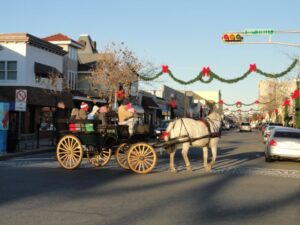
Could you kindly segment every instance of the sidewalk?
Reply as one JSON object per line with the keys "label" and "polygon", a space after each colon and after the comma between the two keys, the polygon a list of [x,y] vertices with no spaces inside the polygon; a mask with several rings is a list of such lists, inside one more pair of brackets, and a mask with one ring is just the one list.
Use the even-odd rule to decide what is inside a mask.
{"label": "sidewalk", "polygon": [[20,151],[14,152],[15,153],[11,153],[3,152],[5,153],[0,152],[0,161],[3,160],[7,160],[12,158],[24,156],[28,155],[45,153],[50,152],[54,152],[56,147],[49,142],[49,139],[41,139],[39,142],[39,148],[37,148],[36,142],[32,147],[28,148],[23,147],[25,146],[29,146],[25,143],[21,143],[20,147]]}

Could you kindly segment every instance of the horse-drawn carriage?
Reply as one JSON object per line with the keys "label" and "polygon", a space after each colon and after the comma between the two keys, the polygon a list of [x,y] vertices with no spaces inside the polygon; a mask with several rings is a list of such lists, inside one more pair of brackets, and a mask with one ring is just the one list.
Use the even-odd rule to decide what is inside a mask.
{"label": "horse-drawn carriage", "polygon": [[[152,146],[147,143],[147,139],[150,133],[149,126],[144,124],[135,125],[134,134],[130,136],[129,134],[127,125],[119,125],[115,123],[110,123],[103,125],[101,120],[67,120],[60,120],[59,122],[68,124],[68,126],[76,124],[79,129],[71,129],[67,131],[62,131],[60,135],[62,137],[58,140],[56,151],[57,159],[61,166],[67,169],[74,169],[80,166],[82,160],[85,154],[90,163],[97,167],[102,167],[108,164],[114,151],[116,160],[122,168],[131,170],[137,173],[148,173],[155,167],[157,160],[156,152]],[[87,126],[93,126],[93,131],[88,131]]]}
{"label": "horse-drawn carriage", "polygon": [[[57,158],[62,167],[69,169],[74,169],[79,166],[85,153],[90,162],[95,166],[105,166],[109,161],[115,148],[115,157],[118,164],[125,169],[130,169],[136,173],[143,174],[151,172],[154,168],[157,162],[157,156],[155,148],[160,147],[169,149],[170,157],[170,167],[171,171],[176,171],[174,164],[174,156],[177,148],[181,148],[183,157],[188,170],[192,169],[187,155],[190,146],[199,147],[203,147],[203,156],[204,168],[210,170],[216,159],[217,153],[217,147],[220,135],[219,133],[221,125],[221,118],[218,113],[212,112],[205,121],[201,120],[197,121],[189,118],[184,118],[178,119],[170,123],[167,129],[168,137],[166,137],[164,142],[158,142],[151,145],[147,143],[147,138],[150,133],[148,125],[141,124],[136,126],[134,134],[130,136],[127,125],[110,124],[102,125],[101,121],[81,120],[66,120],[67,124],[77,123],[84,127],[88,124],[94,127],[94,132],[89,132],[85,129],[80,129],[76,131],[69,131],[64,133],[57,144]],[[212,148],[212,161],[208,165],[208,147]]]}

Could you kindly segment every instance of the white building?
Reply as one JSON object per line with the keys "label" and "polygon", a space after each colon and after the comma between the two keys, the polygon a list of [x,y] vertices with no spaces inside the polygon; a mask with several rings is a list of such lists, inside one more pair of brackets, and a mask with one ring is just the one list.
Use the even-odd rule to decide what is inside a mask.
{"label": "white building", "polygon": [[[66,53],[61,47],[48,42],[27,33],[16,33],[12,34],[0,34],[0,101],[11,102],[10,117],[10,131],[12,135],[16,135],[18,127],[17,128],[18,119],[21,118],[21,133],[37,133],[37,125],[43,117],[43,113],[47,113],[51,112],[51,107],[55,107],[57,99],[62,89],[63,58]],[[20,112],[21,116],[14,110],[14,106],[16,89],[23,89],[27,90],[26,112]],[[47,108],[47,112],[42,110]],[[61,97],[67,97],[65,95]]]}

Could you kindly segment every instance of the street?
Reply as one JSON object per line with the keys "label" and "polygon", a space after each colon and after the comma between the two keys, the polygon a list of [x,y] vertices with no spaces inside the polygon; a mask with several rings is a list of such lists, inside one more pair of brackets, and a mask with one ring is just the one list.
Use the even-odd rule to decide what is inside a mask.
{"label": "street", "polygon": [[0,225],[17,224],[98,224],[118,224],[159,225],[170,224],[174,225],[193,224],[298,224],[300,219],[300,162],[285,160],[266,163],[264,157],[264,150],[263,139],[259,131],[240,133],[235,130],[222,132],[216,165],[211,172],[206,172],[202,165],[202,151],[195,149],[190,150],[190,158],[193,168],[193,172],[185,172],[183,160],[178,150],[175,162],[178,169],[177,173],[169,172],[168,155],[164,152],[158,152],[158,162],[156,168],[150,174],[140,175],[119,168],[114,159],[105,168],[94,168],[84,159],[80,169],[68,171],[60,167],[55,158],[55,153],[50,153],[16,158],[6,161],[0,161]]}

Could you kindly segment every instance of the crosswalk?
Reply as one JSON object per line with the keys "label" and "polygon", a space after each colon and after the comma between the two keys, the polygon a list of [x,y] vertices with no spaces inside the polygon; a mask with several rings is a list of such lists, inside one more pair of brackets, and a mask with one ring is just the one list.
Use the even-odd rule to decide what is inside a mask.
{"label": "crosswalk", "polygon": [[[255,167],[237,166],[231,166],[232,164],[229,159],[225,161],[217,161],[214,168],[209,172],[205,171],[202,165],[202,161],[198,159],[191,159],[191,164],[193,168],[193,173],[206,173],[215,174],[238,175],[261,176],[272,176],[290,178],[300,179],[300,170],[275,169]],[[27,157],[25,158],[16,158],[11,160],[5,161],[0,161],[0,167],[17,168],[62,168],[54,157]],[[165,173],[169,171],[169,162],[168,158],[164,157],[162,158],[158,158],[158,162],[153,172]],[[118,165],[113,155],[111,162],[102,169],[108,168],[118,170],[122,170]],[[182,159],[177,159],[176,162],[177,171],[180,173],[185,171],[184,163]],[[79,168],[89,169],[94,167],[84,158]]]}

